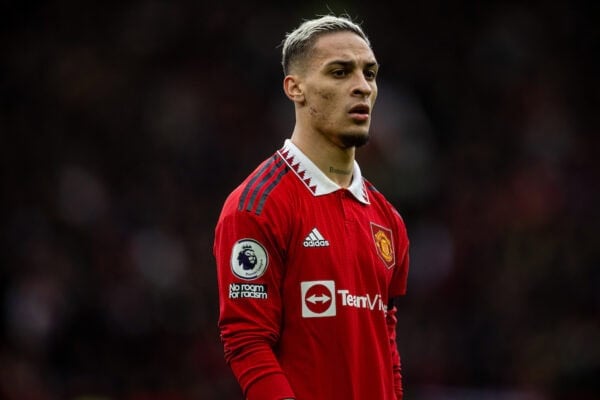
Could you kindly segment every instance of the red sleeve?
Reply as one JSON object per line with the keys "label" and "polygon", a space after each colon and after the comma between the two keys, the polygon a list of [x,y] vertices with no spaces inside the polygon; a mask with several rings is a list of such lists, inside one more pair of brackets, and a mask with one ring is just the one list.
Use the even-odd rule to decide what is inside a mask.
{"label": "red sleeve", "polygon": [[397,320],[396,315],[397,309],[393,307],[387,311],[386,318],[390,348],[392,358],[392,362],[394,381],[394,390],[397,400],[403,400],[403,391],[401,371],[401,362],[396,340],[396,330]]}
{"label": "red sleeve", "polygon": [[[409,265],[409,241],[405,225],[402,218],[395,208],[391,205],[396,222],[397,230],[399,237],[396,244],[396,250],[399,257],[399,263],[395,268],[392,284],[390,291],[390,298],[406,294]],[[394,385],[394,390],[397,400],[403,400],[403,390],[401,370],[401,360],[396,339],[397,319],[396,315],[397,311],[397,307],[393,306],[387,312],[386,319],[392,362]]]}
{"label": "red sleeve", "polygon": [[396,230],[398,237],[396,240],[396,247],[397,263],[389,290],[389,298],[400,296],[406,294],[409,268],[409,239],[403,219],[394,207],[390,205],[395,219]]}
{"label": "red sleeve", "polygon": [[[279,340],[281,313],[281,303],[280,290],[282,275],[283,262],[280,238],[273,224],[266,219],[251,212],[239,211],[229,202],[225,207],[215,231],[214,253],[217,264],[217,273],[220,305],[219,328],[224,347],[225,357],[241,387],[247,400],[277,400],[295,397],[287,379],[272,349]],[[253,264],[241,262],[240,254],[247,250],[252,251],[254,256]]]}

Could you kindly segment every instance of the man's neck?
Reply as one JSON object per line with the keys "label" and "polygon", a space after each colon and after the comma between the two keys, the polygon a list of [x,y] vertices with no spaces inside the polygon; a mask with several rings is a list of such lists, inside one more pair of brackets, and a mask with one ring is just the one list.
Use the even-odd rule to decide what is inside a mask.
{"label": "man's neck", "polygon": [[321,135],[316,135],[313,137],[299,133],[295,130],[290,140],[329,178],[340,186],[345,188],[349,187],[352,181],[355,156],[355,147],[344,149],[339,147]]}

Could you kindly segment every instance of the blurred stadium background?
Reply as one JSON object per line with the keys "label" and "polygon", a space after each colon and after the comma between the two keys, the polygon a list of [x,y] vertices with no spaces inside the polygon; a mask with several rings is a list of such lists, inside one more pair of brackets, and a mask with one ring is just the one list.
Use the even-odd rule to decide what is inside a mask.
{"label": "blurred stadium background", "polygon": [[401,305],[399,337],[408,400],[500,399],[505,400],[600,399],[600,244],[598,240],[599,171],[597,158],[600,99],[597,56],[600,52],[599,5],[593,2],[435,2],[328,2],[268,3],[147,0],[115,2],[67,1],[3,2],[0,8],[0,155],[2,183],[0,294],[0,398],[10,400],[136,400],[241,399],[240,391],[224,361],[216,327],[218,309],[212,247],[213,228],[224,198],[256,164],[274,152],[291,132],[294,110],[282,93],[278,46],[285,32],[315,14],[346,12],[365,26],[382,67],[371,143],[357,154],[365,174],[398,207],[406,221],[413,246],[409,292]]}

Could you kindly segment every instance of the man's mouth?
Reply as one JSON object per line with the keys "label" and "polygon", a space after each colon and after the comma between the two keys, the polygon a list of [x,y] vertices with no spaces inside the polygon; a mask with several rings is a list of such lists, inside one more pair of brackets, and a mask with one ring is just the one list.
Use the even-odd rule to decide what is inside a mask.
{"label": "man's mouth", "polygon": [[369,117],[370,108],[368,105],[364,104],[360,104],[353,106],[348,112],[352,118],[356,120],[363,121],[367,120]]}

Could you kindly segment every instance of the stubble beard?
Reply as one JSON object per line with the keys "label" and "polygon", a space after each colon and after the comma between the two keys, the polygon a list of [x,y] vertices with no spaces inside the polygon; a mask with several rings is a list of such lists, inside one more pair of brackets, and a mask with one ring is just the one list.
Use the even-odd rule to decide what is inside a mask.
{"label": "stubble beard", "polygon": [[370,136],[368,132],[364,133],[344,133],[340,134],[339,139],[343,147],[346,148],[356,147],[357,148],[361,147],[367,144],[370,138]]}

